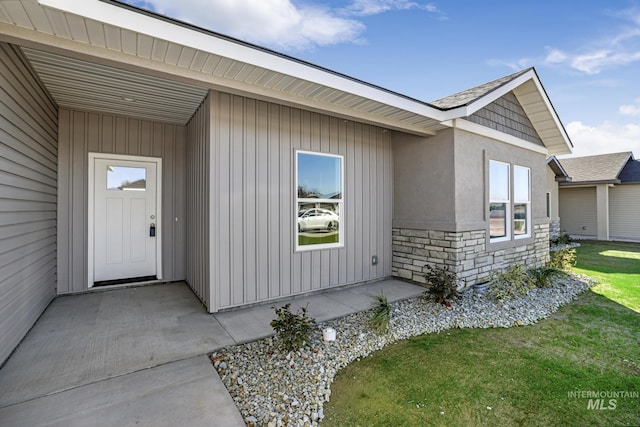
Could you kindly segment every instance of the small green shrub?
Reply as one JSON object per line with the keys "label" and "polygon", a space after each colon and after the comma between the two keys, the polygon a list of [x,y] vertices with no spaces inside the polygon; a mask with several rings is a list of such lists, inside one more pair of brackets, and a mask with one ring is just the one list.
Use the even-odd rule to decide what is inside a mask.
{"label": "small green shrub", "polygon": [[288,351],[294,351],[300,349],[306,341],[309,341],[313,326],[316,319],[308,317],[306,307],[299,309],[296,313],[292,313],[290,309],[290,303],[280,308],[275,308],[276,318],[269,323],[278,336],[282,347]]}
{"label": "small green shrub", "polygon": [[561,230],[560,234],[554,238],[549,240],[552,245],[565,245],[569,244],[573,242],[573,238],[565,231],[567,230]]}
{"label": "small green shrub", "polygon": [[428,265],[426,274],[425,275],[426,283],[430,286],[426,292],[433,298],[436,303],[447,304],[460,297],[457,287],[456,273],[449,271],[448,266],[434,266]]}
{"label": "small green shrub", "polygon": [[494,275],[493,282],[491,288],[492,293],[495,298],[499,300],[507,300],[517,298],[524,296],[527,292],[535,287],[524,266],[519,264],[514,264],[505,271]]}
{"label": "small green shrub", "polygon": [[550,260],[547,266],[567,272],[569,272],[576,263],[576,253],[575,249],[569,248],[559,250],[550,252]]}
{"label": "small green shrub", "polygon": [[369,322],[370,327],[377,333],[382,334],[388,330],[391,316],[391,306],[384,294],[380,294],[375,296],[371,306],[372,310],[371,316]]}
{"label": "small green shrub", "polygon": [[564,273],[562,270],[553,267],[547,266],[541,266],[539,267],[531,268],[527,270],[530,280],[533,285],[538,288],[546,288],[551,286],[552,282],[552,278]]}

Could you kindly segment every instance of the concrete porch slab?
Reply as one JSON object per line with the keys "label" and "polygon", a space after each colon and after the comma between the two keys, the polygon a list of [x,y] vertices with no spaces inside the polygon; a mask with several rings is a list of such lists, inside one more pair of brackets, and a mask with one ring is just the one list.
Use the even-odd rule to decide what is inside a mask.
{"label": "concrete porch slab", "polygon": [[0,426],[58,426],[62,427],[107,426],[244,426],[243,420],[207,356],[201,356],[175,362],[98,382],[0,409]]}
{"label": "concrete porch slab", "polygon": [[38,397],[181,359],[211,352],[234,342],[214,317],[207,313],[200,302],[184,282],[129,288],[56,298],[0,371],[0,407],[6,406]]}

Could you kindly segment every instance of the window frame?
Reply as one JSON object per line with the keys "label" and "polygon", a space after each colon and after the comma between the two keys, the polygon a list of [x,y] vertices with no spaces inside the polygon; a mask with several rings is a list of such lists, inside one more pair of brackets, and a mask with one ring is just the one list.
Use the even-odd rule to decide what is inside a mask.
{"label": "window frame", "polygon": [[[345,195],[344,191],[345,185],[344,181],[345,173],[345,165],[344,156],[336,154],[304,150],[295,150],[294,155],[294,161],[295,165],[294,170],[294,203],[293,210],[295,221],[293,225],[294,229],[294,242],[295,252],[303,252],[326,249],[341,248],[345,246],[344,241],[344,226],[345,218],[344,203]],[[304,198],[298,197],[299,179],[299,155],[302,154],[334,158],[340,160],[340,199],[312,198]],[[298,225],[299,207],[301,203],[313,203],[317,205],[326,204],[337,204],[338,223],[337,230],[338,241],[330,243],[306,244],[301,245],[299,239],[299,230]],[[318,209],[318,205],[316,207],[311,209]]]}
{"label": "window frame", "polygon": [[[512,208],[511,195],[512,190],[511,179],[512,168],[510,163],[494,160],[489,160],[489,202],[488,206],[489,218],[489,228],[488,233],[490,242],[493,243],[502,242],[511,240],[513,224],[511,217]],[[507,166],[507,199],[492,198],[491,185],[492,181],[491,167],[492,163],[495,164]],[[491,204],[505,204],[505,235],[503,236],[491,237]]]}
{"label": "window frame", "polygon": [[[513,235],[514,239],[522,239],[531,237],[531,168],[514,164],[513,167],[513,215],[512,219]],[[516,194],[516,169],[522,169],[527,171],[527,199],[517,199]],[[515,216],[516,212],[516,205],[525,205],[526,209],[525,218],[525,225],[526,229],[524,234],[516,234],[515,229],[515,224],[516,220]]]}

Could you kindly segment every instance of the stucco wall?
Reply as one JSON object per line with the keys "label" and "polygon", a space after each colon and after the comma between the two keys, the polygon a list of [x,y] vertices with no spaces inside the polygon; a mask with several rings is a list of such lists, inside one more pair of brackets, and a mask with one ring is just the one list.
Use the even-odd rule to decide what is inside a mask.
{"label": "stucco wall", "polygon": [[[434,264],[447,265],[457,273],[461,286],[468,286],[485,280],[493,271],[502,270],[515,263],[531,266],[542,265],[548,258],[549,223],[546,212],[547,170],[546,155],[458,129],[448,129],[431,138],[408,137],[394,138],[395,189],[393,244],[394,255],[393,275],[423,283],[425,267]],[[490,242],[488,235],[489,178],[488,169],[490,159],[531,168],[531,216],[532,224],[530,237],[495,243]],[[419,207],[411,209],[415,199]],[[407,185],[412,191],[402,191]]]}
{"label": "stucco wall", "polygon": [[393,221],[394,227],[418,229],[456,230],[455,216],[456,206],[456,200],[453,196],[455,189],[455,171],[453,135],[453,129],[448,129],[428,138],[394,132],[392,137],[394,169],[394,202]]}
{"label": "stucco wall", "polygon": [[555,237],[561,232],[561,223],[559,213],[559,190],[558,183],[555,178],[555,173],[547,166],[547,191],[549,194],[549,229],[550,237]]}

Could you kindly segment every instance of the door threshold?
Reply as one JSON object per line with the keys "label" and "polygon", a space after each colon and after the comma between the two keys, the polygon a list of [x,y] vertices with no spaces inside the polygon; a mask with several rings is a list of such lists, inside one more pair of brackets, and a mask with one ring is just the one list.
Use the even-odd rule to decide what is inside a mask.
{"label": "door threshold", "polygon": [[165,283],[169,283],[170,281],[159,279],[152,279],[145,281],[128,281],[124,283],[119,283],[115,284],[94,286],[88,289],[89,292],[95,292],[115,290],[125,288],[130,288],[161,284]]}
{"label": "door threshold", "polygon": [[150,276],[137,277],[120,279],[109,280],[94,282],[93,287],[110,286],[124,284],[129,284],[143,282],[153,281],[157,280],[157,276],[154,275]]}

